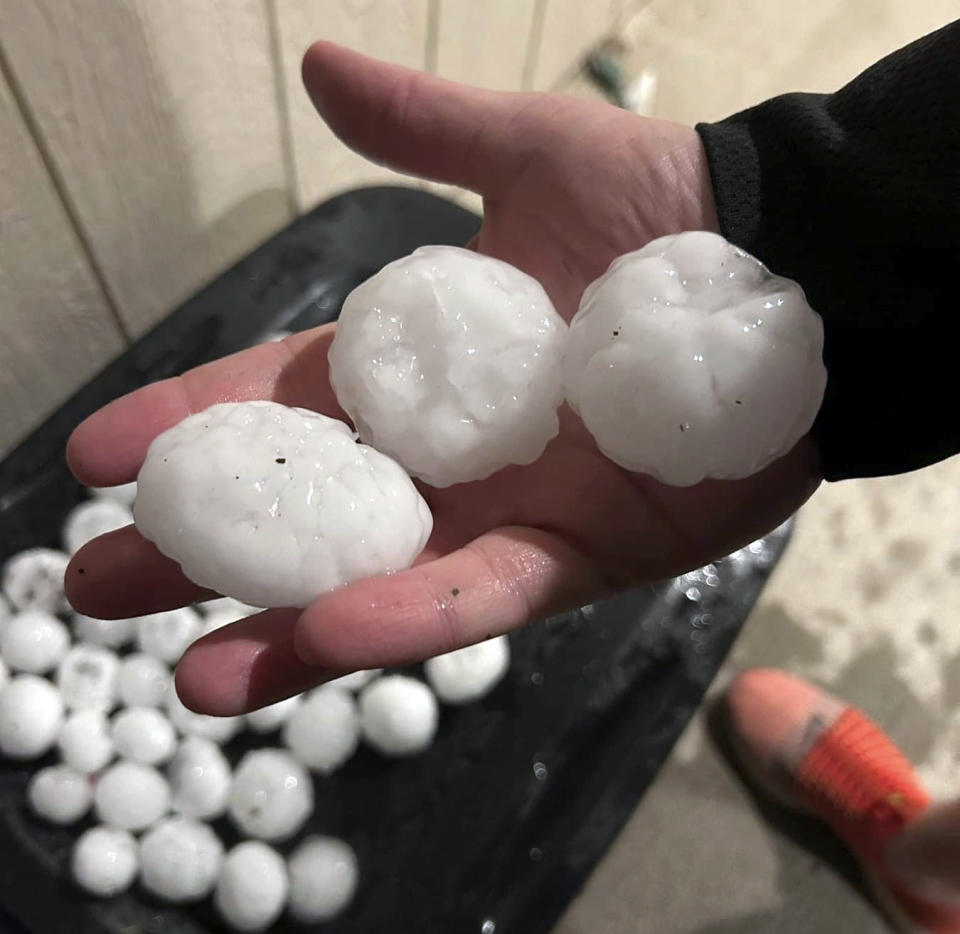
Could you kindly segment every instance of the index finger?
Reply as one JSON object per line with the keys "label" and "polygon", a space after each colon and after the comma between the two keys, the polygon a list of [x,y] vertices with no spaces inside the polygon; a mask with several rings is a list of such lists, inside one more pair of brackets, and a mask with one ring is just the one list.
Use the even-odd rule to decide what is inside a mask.
{"label": "index finger", "polygon": [[271,400],[293,406],[302,406],[336,418],[346,418],[329,383],[327,353],[335,331],[333,323],[248,349],[201,366],[179,376],[145,386],[111,402],[87,418],[75,429],[67,443],[67,461],[77,479],[90,486],[109,486],[134,481],[151,442],[159,434],[194,413],[221,402]]}

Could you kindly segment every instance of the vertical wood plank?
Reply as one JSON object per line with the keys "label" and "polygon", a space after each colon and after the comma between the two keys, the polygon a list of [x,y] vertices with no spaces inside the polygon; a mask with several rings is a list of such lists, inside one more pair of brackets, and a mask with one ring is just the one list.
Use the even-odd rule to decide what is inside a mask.
{"label": "vertical wood plank", "polygon": [[536,90],[548,90],[554,88],[558,82],[575,70],[589,50],[610,30],[614,18],[622,12],[618,0],[547,0],[540,40],[532,76],[532,87]]}
{"label": "vertical wood plank", "polygon": [[321,121],[303,89],[300,76],[300,64],[304,52],[313,41],[322,38],[337,42],[372,56],[416,68],[425,67],[429,15],[427,0],[301,0],[270,0],[275,6],[281,65],[291,133],[297,203],[303,211],[331,194],[364,184],[416,183],[410,179],[368,162],[347,149]]}
{"label": "vertical wood plank", "polygon": [[171,308],[290,218],[266,11],[261,0],[97,0],[96,4],[77,0],[0,0],[0,30],[10,65],[47,151],[119,312],[132,334],[142,333]]}
{"label": "vertical wood plank", "polygon": [[536,0],[486,0],[480,3],[473,0],[441,0],[439,19],[437,73],[448,78],[487,88],[502,90],[517,90],[521,88]]}
{"label": "vertical wood plank", "polygon": [[0,458],[5,454],[46,415],[124,348],[124,339],[95,278],[5,79],[0,73],[0,333],[0,397],[4,416],[0,420]]}

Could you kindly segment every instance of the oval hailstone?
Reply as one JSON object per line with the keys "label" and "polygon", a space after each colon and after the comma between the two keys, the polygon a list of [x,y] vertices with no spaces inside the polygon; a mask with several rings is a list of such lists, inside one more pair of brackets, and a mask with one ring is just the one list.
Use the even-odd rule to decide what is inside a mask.
{"label": "oval hailstone", "polygon": [[510,464],[529,464],[536,460],[559,429],[557,410],[563,399],[562,358],[568,328],[537,281],[509,264],[462,248],[429,245],[390,264],[354,290],[345,301],[329,353],[330,379],[342,408],[350,415],[362,440],[397,459],[412,474],[437,487],[481,479]]}
{"label": "oval hailstone", "polygon": [[408,568],[423,549],[433,525],[429,508],[401,468],[383,454],[357,442],[346,424],[319,414],[264,401],[220,404],[190,417],[153,440],[138,479],[138,495],[134,510],[138,530],[168,556],[179,562],[191,581],[259,607],[305,607],[321,594],[357,579]]}
{"label": "oval hailstone", "polygon": [[712,232],[689,232],[658,239],[614,261],[605,274],[587,288],[571,325],[565,365],[566,396],[606,456],[628,470],[645,473],[674,486],[689,486],[707,477],[733,479],[749,476],[789,451],[810,428],[822,402],[827,376],[822,360],[823,326],[796,282],[771,274],[759,261]]}

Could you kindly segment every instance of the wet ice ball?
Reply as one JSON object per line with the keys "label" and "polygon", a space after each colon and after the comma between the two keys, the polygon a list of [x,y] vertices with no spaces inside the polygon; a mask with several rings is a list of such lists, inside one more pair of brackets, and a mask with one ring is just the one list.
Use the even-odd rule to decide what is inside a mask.
{"label": "wet ice ball", "polygon": [[17,614],[7,625],[0,641],[0,654],[10,669],[35,674],[43,674],[56,668],[67,653],[70,643],[69,631],[61,621],[48,612],[38,609],[30,609]]}
{"label": "wet ice ball", "polygon": [[283,729],[283,741],[299,761],[312,770],[325,774],[331,774],[347,761],[356,750],[359,739],[359,717],[356,703],[351,694],[339,688],[326,686],[311,692],[289,717]]}
{"label": "wet ice ball", "polygon": [[288,858],[288,869],[290,882],[289,907],[291,916],[300,923],[309,924],[330,920],[344,910],[353,898],[358,883],[358,862],[352,849],[344,840],[323,836],[311,836],[304,840]]}
{"label": "wet ice ball", "polygon": [[428,686],[416,679],[405,675],[391,675],[374,680],[360,695],[361,726],[364,738],[379,751],[387,755],[398,756],[412,755],[424,751],[432,743],[437,727],[438,711],[436,698]]}
{"label": "wet ice ball", "polygon": [[236,931],[245,932],[261,931],[270,926],[281,914],[286,904],[289,887],[285,860],[274,849],[259,841],[244,841],[229,851],[223,860],[214,896],[214,904],[222,918]]}
{"label": "wet ice ball", "polygon": [[94,803],[98,818],[105,824],[134,832],[142,830],[157,822],[170,808],[170,789],[164,777],[154,768],[139,763],[124,761],[111,766],[99,777],[94,794]]}
{"label": "wet ice ball", "polygon": [[223,856],[223,847],[218,837],[208,825],[188,818],[176,816],[163,820],[145,834],[140,843],[141,880],[146,890],[169,903],[183,903],[199,901],[207,895],[215,885]]}
{"label": "wet ice ball", "polygon": [[97,826],[88,830],[77,840],[72,853],[71,868],[74,879],[88,893],[102,897],[112,897],[126,890],[133,882],[139,869],[139,860],[137,843],[131,834],[123,830],[101,826]]}
{"label": "wet ice ball", "polygon": [[285,840],[296,832],[310,815],[313,805],[313,787],[311,777],[294,757],[283,750],[266,748],[247,753],[241,761],[235,773],[229,804],[229,813],[238,828],[246,835],[270,841]]}
{"label": "wet ice ball", "polygon": [[28,785],[27,796],[32,809],[38,816],[52,823],[65,825],[77,822],[89,811],[94,796],[89,778],[65,765],[55,765],[42,769],[33,775]]}
{"label": "wet ice ball", "polygon": [[510,657],[509,639],[502,635],[428,660],[424,664],[424,674],[440,700],[453,705],[471,703],[485,696],[502,678],[508,669]]}
{"label": "wet ice ball", "polygon": [[47,752],[55,743],[63,721],[63,703],[58,691],[47,679],[30,674],[14,676],[0,692],[0,751],[10,758],[24,760],[37,758]]}

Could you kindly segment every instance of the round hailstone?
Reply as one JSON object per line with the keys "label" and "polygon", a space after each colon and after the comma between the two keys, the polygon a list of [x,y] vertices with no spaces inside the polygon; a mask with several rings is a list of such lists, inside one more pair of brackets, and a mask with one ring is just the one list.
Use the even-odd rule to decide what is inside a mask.
{"label": "round hailstone", "polygon": [[128,507],[132,507],[136,498],[137,488],[136,482],[130,482],[119,486],[96,488],[88,488],[88,493],[95,498],[105,500],[112,500]]}
{"label": "round hailstone", "polygon": [[266,748],[248,752],[241,761],[235,773],[229,804],[229,813],[238,828],[246,835],[270,841],[285,840],[297,832],[313,811],[313,787],[311,778],[298,761],[285,750]]}
{"label": "round hailstone", "polygon": [[199,637],[202,628],[200,618],[189,606],[142,617],[137,620],[136,644],[139,651],[159,659],[169,664],[176,664],[188,646]]}
{"label": "round hailstone", "polygon": [[225,813],[229,801],[232,779],[229,762],[215,743],[207,739],[192,736],[184,739],[169,766],[167,771],[171,792],[172,810],[192,818],[210,820],[220,817]]}
{"label": "round hailstone", "polygon": [[361,440],[394,457],[412,474],[437,487],[481,479],[510,464],[529,464],[536,460],[559,429],[557,411],[563,399],[562,363],[567,327],[536,280],[504,262],[462,248],[431,246],[395,261],[355,289],[345,300],[329,355],[330,379],[338,400],[357,427]]}
{"label": "round hailstone", "polygon": [[174,690],[170,690],[166,703],[167,713],[175,728],[184,736],[199,736],[213,741],[221,745],[227,743],[242,729],[244,721],[243,716],[213,716],[195,713],[184,706]]}
{"label": "round hailstone", "polygon": [[467,704],[480,699],[492,690],[508,670],[510,658],[509,639],[503,635],[427,660],[424,665],[424,672],[429,683],[440,700],[455,705]]}
{"label": "round hailstone", "polygon": [[78,772],[89,774],[100,771],[113,759],[115,751],[109,723],[102,710],[88,709],[75,711],[66,719],[60,729],[57,741],[61,756],[65,763]]}
{"label": "round hailstone", "polygon": [[57,667],[68,651],[70,644],[70,635],[65,625],[56,617],[45,611],[37,609],[30,609],[17,614],[8,624],[0,642],[0,654],[10,669],[35,674],[43,674]]}
{"label": "round hailstone", "polygon": [[167,717],[154,708],[148,707],[131,707],[116,713],[112,723],[112,736],[118,754],[123,758],[149,765],[156,765],[168,761],[177,750],[177,737],[173,726]]}
{"label": "round hailstone", "polygon": [[126,707],[164,707],[168,698],[173,692],[172,676],[166,664],[153,656],[142,653],[133,653],[121,659],[117,681],[117,690],[120,701]]}
{"label": "round hailstone", "polygon": [[403,675],[389,675],[376,680],[360,694],[361,727],[365,739],[380,752],[392,756],[402,756],[420,753],[430,746],[436,732],[438,716],[437,700],[429,687],[415,678]]}
{"label": "round hailstone", "polygon": [[108,711],[112,709],[116,700],[119,663],[117,655],[110,650],[99,646],[81,644],[74,646],[65,656],[57,669],[56,682],[67,707],[71,709],[82,709],[86,708]]}
{"label": "round hailstone", "polygon": [[131,524],[133,519],[130,507],[109,499],[93,499],[79,504],[68,513],[63,528],[63,542],[65,551],[70,554],[75,554],[86,543],[99,536]]}
{"label": "round hailstone", "polygon": [[141,470],[135,514],[138,529],[166,555],[179,562],[190,581],[261,607],[305,607],[321,594],[357,579],[408,568],[423,549],[433,525],[429,508],[403,470],[386,456],[355,441],[351,430],[343,423],[312,412],[263,401],[220,404],[188,418],[153,441]]}
{"label": "round hailstone", "polygon": [[135,832],[140,831],[157,822],[170,808],[170,789],[164,777],[154,768],[139,763],[123,761],[112,766],[100,775],[95,788],[94,801],[97,816],[102,823]]}
{"label": "round hailstone", "polygon": [[827,374],[822,361],[823,325],[795,282],[771,274],[760,262],[712,232],[689,232],[657,239],[640,250],[616,259],[605,274],[587,288],[571,325],[565,366],[566,396],[606,456],[628,470],[646,473],[670,485],[689,486],[707,477],[730,479],[747,477],[789,451],[811,427],[823,397]]}
{"label": "round hailstone", "polygon": [[126,831],[97,825],[83,833],[74,846],[71,863],[72,875],[79,886],[91,894],[102,897],[112,897],[128,889],[136,877],[139,867],[138,846],[132,835]]}
{"label": "round hailstone", "polygon": [[74,614],[72,620],[72,626],[75,637],[78,641],[114,649],[121,648],[134,640],[138,619],[105,620],[87,616],[83,614]]}
{"label": "round hailstone", "polygon": [[212,889],[216,882],[223,856],[223,847],[218,837],[208,825],[185,817],[175,816],[163,820],[145,834],[140,844],[141,881],[149,892],[170,903],[186,903],[202,900]]}
{"label": "round hailstone", "polygon": [[10,758],[24,760],[38,758],[47,752],[55,743],[63,720],[64,707],[59,692],[48,680],[34,675],[26,674],[14,677],[0,692],[0,752]]}
{"label": "round hailstone", "polygon": [[327,686],[311,692],[289,718],[283,729],[283,741],[299,761],[309,768],[322,774],[331,774],[344,764],[356,750],[359,739],[359,718],[356,704],[351,694],[340,689]]}
{"label": "round hailstone", "polygon": [[294,695],[294,696],[255,711],[246,714],[245,718],[247,726],[255,733],[268,733],[280,728],[289,718],[303,701],[303,695]]}
{"label": "round hailstone", "polygon": [[70,558],[63,552],[47,548],[34,548],[19,553],[10,558],[4,566],[2,576],[2,588],[14,608],[22,610],[34,608],[51,612],[65,612],[70,609],[64,591],[64,574]]}
{"label": "round hailstone", "polygon": [[214,897],[214,904],[223,920],[234,930],[241,932],[258,932],[270,927],[279,917],[286,904],[289,887],[285,860],[274,849],[259,841],[245,841],[236,846],[226,854],[221,867]]}
{"label": "round hailstone", "polygon": [[358,879],[358,864],[353,849],[343,840],[324,836],[310,836],[297,847],[288,859],[289,889],[289,912],[298,923],[310,924],[330,920],[342,912],[350,903],[356,890]]}
{"label": "round hailstone", "polygon": [[383,669],[373,669],[371,670],[359,670],[343,676],[328,682],[328,686],[336,687],[355,692],[359,692],[368,684],[382,673]]}
{"label": "round hailstone", "polygon": [[27,794],[30,805],[34,812],[43,819],[56,824],[66,825],[74,823],[83,818],[90,809],[93,798],[93,792],[89,778],[65,765],[55,765],[40,770],[33,775],[28,785]]}

